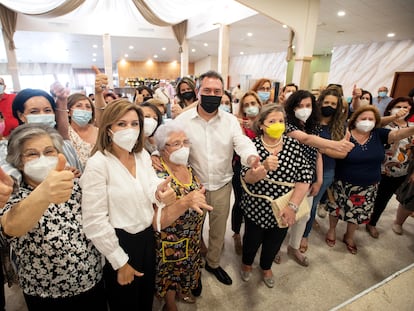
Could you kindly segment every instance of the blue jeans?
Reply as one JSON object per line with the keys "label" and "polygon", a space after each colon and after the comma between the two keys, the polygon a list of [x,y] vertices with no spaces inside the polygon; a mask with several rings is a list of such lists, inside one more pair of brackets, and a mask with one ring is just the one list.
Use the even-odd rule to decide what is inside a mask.
{"label": "blue jeans", "polygon": [[316,216],[316,212],[317,206],[326,190],[327,190],[332,183],[333,183],[335,170],[333,168],[332,170],[328,170],[323,172],[323,181],[319,191],[317,195],[314,197],[311,210],[310,217],[306,225],[306,228],[303,237],[307,238],[309,235],[312,228],[313,223]]}

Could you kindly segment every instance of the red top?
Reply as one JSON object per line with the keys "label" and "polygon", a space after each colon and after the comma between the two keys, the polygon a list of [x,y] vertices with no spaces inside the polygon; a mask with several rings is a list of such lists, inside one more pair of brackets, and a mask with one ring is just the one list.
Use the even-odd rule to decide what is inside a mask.
{"label": "red top", "polygon": [[5,119],[5,129],[2,136],[7,137],[10,133],[11,131],[19,125],[18,120],[13,116],[12,109],[12,103],[16,95],[14,94],[9,94],[3,93],[0,99],[0,111],[3,115],[4,121]]}

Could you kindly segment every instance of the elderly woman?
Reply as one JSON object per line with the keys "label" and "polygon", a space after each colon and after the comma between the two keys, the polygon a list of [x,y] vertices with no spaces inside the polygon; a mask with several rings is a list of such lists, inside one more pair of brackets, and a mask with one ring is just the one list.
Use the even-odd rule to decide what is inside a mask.
{"label": "elderly woman", "polygon": [[399,141],[414,134],[414,127],[408,127],[392,130],[378,127],[382,119],[376,106],[368,105],[359,108],[353,113],[348,125],[351,134],[350,141],[356,145],[343,160],[338,160],[336,165],[335,180],[332,186],[333,190],[333,200],[328,205],[328,209],[330,213],[330,227],[326,236],[326,242],[331,247],[335,246],[336,238],[336,227],[339,219],[343,220],[347,222],[347,228],[343,240],[348,250],[352,254],[357,254],[357,247],[354,241],[355,232],[359,224],[367,223],[373,210],[374,204],[377,194],[378,184],[381,179],[381,165],[384,159],[385,153],[385,145]]}
{"label": "elderly woman", "polygon": [[[171,179],[164,180],[157,177],[152,167],[150,156],[144,149],[144,119],[141,109],[125,99],[119,99],[107,106],[102,115],[97,142],[80,181],[83,190],[82,207],[84,230],[93,243],[106,258],[106,264],[104,268],[104,278],[110,310],[152,310],[155,284],[155,250],[153,226],[163,228],[171,223],[189,207],[197,208],[204,202],[192,201],[190,197],[175,202],[175,193],[167,186]],[[153,205],[162,203],[167,205],[159,212]]]}
{"label": "elderly woman", "polygon": [[[203,213],[199,210],[187,209],[173,223],[156,234],[157,253],[156,276],[156,293],[158,297],[164,298],[166,303],[165,310],[176,310],[175,296],[188,303],[194,303],[195,299],[192,295],[191,290],[196,294],[201,291],[201,274],[200,270],[202,263],[200,252],[200,241],[203,219]],[[204,195],[205,190],[198,181],[188,163],[190,142],[184,130],[184,126],[177,121],[173,120],[159,127],[154,137],[160,154],[160,158],[163,169],[157,173],[160,178],[172,177],[170,186],[175,192],[177,199],[187,195]],[[211,210],[210,206],[206,206],[207,210]]]}
{"label": "elderly woman", "polygon": [[296,140],[284,135],[285,125],[285,114],[281,105],[269,105],[262,108],[253,126],[258,136],[253,140],[260,156],[261,165],[253,165],[252,168],[244,167],[241,175],[246,187],[242,197],[241,206],[244,212],[245,222],[245,233],[243,239],[243,249],[241,275],[244,281],[249,281],[251,274],[253,261],[258,250],[261,245],[260,266],[263,272],[263,280],[267,287],[274,287],[274,281],[271,268],[272,262],[280,247],[286,235],[288,228],[279,228],[273,213],[270,201],[256,196],[263,194],[275,199],[289,192],[291,188],[285,185],[278,184],[278,182],[294,183],[294,190],[288,206],[283,207],[281,215],[289,226],[295,223],[295,211],[305,197],[312,181],[312,171],[303,153],[300,145]]}
{"label": "elderly woman", "polygon": [[67,105],[69,112],[69,118],[70,122],[69,131],[69,137],[77,153],[83,167],[85,166],[91,151],[95,144],[97,139],[98,129],[94,124],[95,117],[94,106],[91,100],[86,96],[80,93],[76,93],[69,96]]}
{"label": "elderly woman", "polygon": [[1,219],[2,233],[8,238],[15,253],[20,284],[29,310],[57,310],[61,308],[75,310],[83,309],[86,304],[92,304],[96,310],[106,310],[106,301],[103,288],[101,257],[98,251],[86,237],[82,228],[80,203],[81,199],[81,190],[72,172],[64,169],[67,161],[62,153],[62,138],[55,130],[47,126],[28,124],[17,127],[9,138],[7,161],[21,171],[23,178],[18,191],[13,194],[3,210]]}

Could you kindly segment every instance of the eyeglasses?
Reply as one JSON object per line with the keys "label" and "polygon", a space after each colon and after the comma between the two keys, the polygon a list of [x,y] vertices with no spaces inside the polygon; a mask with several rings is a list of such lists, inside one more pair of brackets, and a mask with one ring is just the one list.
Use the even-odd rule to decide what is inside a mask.
{"label": "eyeglasses", "polygon": [[42,153],[35,149],[31,149],[27,150],[23,153],[23,157],[27,159],[28,160],[32,160],[40,158],[41,154],[42,154],[45,156],[56,156],[58,155],[58,151],[53,147],[46,147],[48,148],[44,149]]}
{"label": "eyeglasses", "polygon": [[189,140],[186,140],[182,141],[175,141],[171,143],[167,143],[164,145],[175,148],[180,148],[184,146],[185,147],[189,147],[191,146],[191,142]]}

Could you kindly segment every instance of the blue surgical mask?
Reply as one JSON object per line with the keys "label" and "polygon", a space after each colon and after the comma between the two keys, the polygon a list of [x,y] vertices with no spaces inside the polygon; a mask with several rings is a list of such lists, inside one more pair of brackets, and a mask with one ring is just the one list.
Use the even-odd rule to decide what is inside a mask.
{"label": "blue surgical mask", "polygon": [[268,101],[270,97],[270,92],[260,91],[258,92],[257,93],[262,103],[264,103]]}
{"label": "blue surgical mask", "polygon": [[27,123],[38,123],[46,125],[53,128],[55,127],[56,123],[54,114],[28,114],[27,116],[26,114]]}
{"label": "blue surgical mask", "polygon": [[83,110],[79,109],[74,109],[72,112],[71,120],[78,124],[78,125],[82,127],[87,125],[92,118],[92,111]]}
{"label": "blue surgical mask", "polygon": [[226,105],[220,105],[219,109],[221,109],[221,110],[226,112],[231,113],[230,106]]}
{"label": "blue surgical mask", "polygon": [[383,98],[384,97],[386,96],[387,92],[383,91],[382,91],[378,93],[378,96]]}

